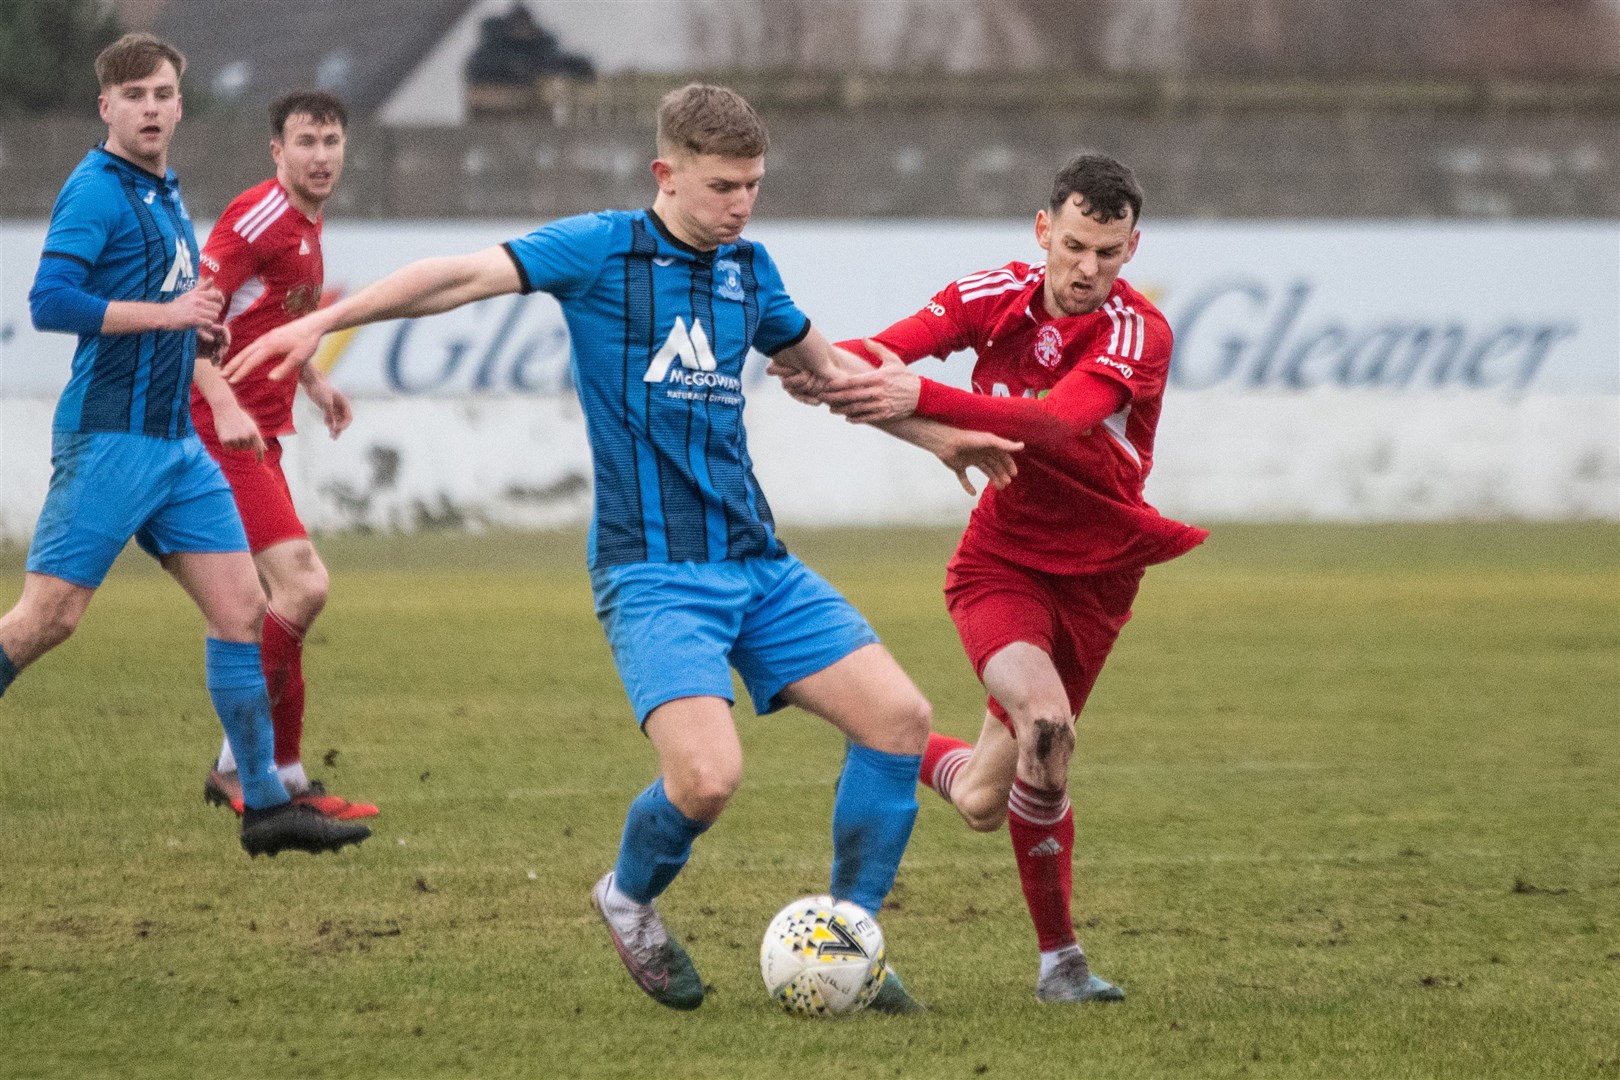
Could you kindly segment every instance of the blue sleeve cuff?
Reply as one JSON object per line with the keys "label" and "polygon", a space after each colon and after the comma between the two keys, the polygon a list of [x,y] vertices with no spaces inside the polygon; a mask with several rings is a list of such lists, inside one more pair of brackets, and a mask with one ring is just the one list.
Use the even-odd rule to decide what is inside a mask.
{"label": "blue sleeve cuff", "polygon": [[755,345],[761,353],[767,356],[774,356],[784,350],[798,344],[806,338],[811,328],[811,322],[806,318],[802,326],[797,333],[782,341],[768,346],[761,345],[756,341]]}
{"label": "blue sleeve cuff", "polygon": [[71,256],[45,252],[29,297],[32,320],[36,330],[95,335],[101,331],[109,301],[84,291],[82,285],[89,272],[81,261]]}

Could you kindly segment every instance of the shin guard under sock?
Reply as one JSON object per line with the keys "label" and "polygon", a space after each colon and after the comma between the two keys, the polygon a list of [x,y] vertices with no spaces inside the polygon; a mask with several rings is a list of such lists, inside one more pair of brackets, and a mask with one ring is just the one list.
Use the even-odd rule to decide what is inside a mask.
{"label": "shin guard under sock", "polygon": [[1008,825],[1023,892],[1036,929],[1040,950],[1050,951],[1075,942],[1071,913],[1072,865],[1074,838],[1073,811],[1064,789],[1050,790],[1035,788],[1016,778],[1009,797]]}
{"label": "shin guard under sock", "polygon": [[649,904],[668,887],[688,860],[693,841],[710,827],[710,823],[687,818],[667,797],[661,776],[632,801],[626,819],[614,875],[614,885],[629,898],[640,904]]}
{"label": "shin guard under sock", "polygon": [[850,900],[875,916],[892,886],[918,811],[916,792],[921,757],[888,753],[850,743],[835,795],[833,814],[833,859],[830,893],[837,899]]}
{"label": "shin guard under sock", "polygon": [[289,797],[276,773],[273,757],[273,736],[258,644],[250,642],[229,642],[208,637],[205,643],[206,678],[208,690],[236,759],[245,807],[259,809],[287,802]]}

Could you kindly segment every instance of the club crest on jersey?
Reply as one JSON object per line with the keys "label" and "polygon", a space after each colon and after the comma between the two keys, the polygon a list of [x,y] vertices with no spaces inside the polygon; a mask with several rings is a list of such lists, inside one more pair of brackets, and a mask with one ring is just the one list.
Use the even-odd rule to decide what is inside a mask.
{"label": "club crest on jersey", "polygon": [[1033,349],[1035,358],[1043,367],[1055,368],[1062,359],[1062,334],[1054,325],[1048,323],[1040,327]]}
{"label": "club crest on jersey", "polygon": [[283,302],[283,309],[292,317],[300,317],[318,308],[323,286],[317,283],[303,282],[290,289]]}
{"label": "club crest on jersey", "polygon": [[716,261],[715,270],[719,278],[717,292],[722,298],[742,302],[745,298],[742,282],[741,266],[733,259],[722,259]]}

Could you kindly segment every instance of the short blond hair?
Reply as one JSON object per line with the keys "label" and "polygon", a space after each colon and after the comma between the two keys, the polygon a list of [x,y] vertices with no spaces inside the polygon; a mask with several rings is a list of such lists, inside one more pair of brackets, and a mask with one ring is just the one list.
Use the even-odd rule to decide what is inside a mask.
{"label": "short blond hair", "polygon": [[186,58],[177,48],[152,34],[144,32],[132,32],[124,35],[101,51],[95,61],[95,72],[102,90],[146,78],[154,74],[165,61],[172,63],[178,76],[183,75],[186,65]]}
{"label": "short blond hair", "polygon": [[669,93],[662,99],[658,115],[657,148],[661,158],[682,154],[720,156],[739,159],[761,158],[769,147],[769,138],[765,125],[753,107],[737,92],[725,87],[694,83]]}

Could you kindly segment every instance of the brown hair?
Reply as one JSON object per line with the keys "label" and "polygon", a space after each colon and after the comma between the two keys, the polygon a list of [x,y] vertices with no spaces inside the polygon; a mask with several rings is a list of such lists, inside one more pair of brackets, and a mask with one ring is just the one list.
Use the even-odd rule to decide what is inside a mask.
{"label": "brown hair", "polygon": [[1078,196],[1084,201],[1086,214],[1103,224],[1129,217],[1133,223],[1139,221],[1143,204],[1143,192],[1132,170],[1114,158],[1102,154],[1088,153],[1079,155],[1067,163],[1056,177],[1049,204],[1051,213],[1056,215],[1072,197]]}
{"label": "brown hair", "polygon": [[184,55],[172,45],[150,33],[132,32],[124,35],[101,51],[96,58],[94,67],[100,87],[104,90],[130,82],[144,79],[156,73],[165,61],[173,64],[177,77],[184,74],[186,63]]}
{"label": "brown hair", "polygon": [[660,156],[683,154],[710,154],[739,159],[763,157],[769,147],[769,137],[763,122],[751,105],[739,94],[729,88],[694,83],[668,93],[662,100],[658,115],[657,146]]}
{"label": "brown hair", "polygon": [[294,115],[306,115],[317,124],[335,124],[346,129],[347,123],[347,112],[342,102],[336,95],[323,91],[301,91],[288,94],[276,100],[270,107],[270,118],[273,135],[278,139],[284,137],[286,121]]}

